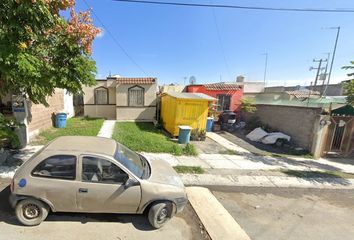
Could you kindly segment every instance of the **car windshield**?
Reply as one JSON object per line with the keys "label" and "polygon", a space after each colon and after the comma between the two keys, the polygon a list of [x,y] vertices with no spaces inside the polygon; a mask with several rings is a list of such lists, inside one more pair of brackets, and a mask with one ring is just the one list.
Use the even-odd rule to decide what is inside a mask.
{"label": "car windshield", "polygon": [[138,154],[121,144],[117,143],[117,148],[115,153],[114,158],[118,161],[128,169],[136,176],[140,178],[143,178],[145,169],[145,162]]}

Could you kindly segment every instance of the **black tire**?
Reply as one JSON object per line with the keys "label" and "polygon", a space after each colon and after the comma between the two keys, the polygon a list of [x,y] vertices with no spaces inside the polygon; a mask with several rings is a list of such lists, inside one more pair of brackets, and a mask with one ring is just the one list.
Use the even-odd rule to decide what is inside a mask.
{"label": "black tire", "polygon": [[48,215],[49,210],[48,206],[44,203],[36,199],[32,198],[27,198],[17,203],[15,210],[16,216],[20,223],[27,226],[33,226],[38,225],[44,220],[45,220]]}
{"label": "black tire", "polygon": [[172,207],[171,203],[167,202],[159,202],[161,203],[156,203],[151,206],[148,213],[148,219],[151,226],[157,229],[160,228],[166,224],[170,219],[172,215]]}
{"label": "black tire", "polygon": [[284,139],[277,139],[276,143],[275,141],[275,146],[278,147],[282,147],[286,140]]}

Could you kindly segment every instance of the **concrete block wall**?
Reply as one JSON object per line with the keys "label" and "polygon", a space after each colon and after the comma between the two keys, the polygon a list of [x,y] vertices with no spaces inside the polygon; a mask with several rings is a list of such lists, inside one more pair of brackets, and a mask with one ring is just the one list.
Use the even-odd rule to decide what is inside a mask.
{"label": "concrete block wall", "polygon": [[292,140],[299,146],[306,149],[311,150],[314,138],[315,122],[318,121],[318,116],[321,112],[321,108],[311,108],[291,106],[267,105],[257,105],[257,110],[255,113],[246,115],[246,121],[255,116],[259,117],[260,121],[265,124],[267,124],[273,128],[285,133],[292,137]]}
{"label": "concrete block wall", "polygon": [[37,104],[29,103],[28,109],[29,115],[27,119],[28,125],[28,133],[30,138],[35,135],[44,130],[52,126],[52,114],[54,113],[60,112],[64,110],[64,94],[63,90],[59,89],[51,96],[47,100],[49,106],[47,107],[41,104]]}

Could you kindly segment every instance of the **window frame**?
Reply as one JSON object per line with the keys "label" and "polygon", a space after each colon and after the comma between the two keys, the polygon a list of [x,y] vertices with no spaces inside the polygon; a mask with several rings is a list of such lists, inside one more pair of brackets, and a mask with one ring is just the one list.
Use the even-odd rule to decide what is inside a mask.
{"label": "window frame", "polygon": [[[231,99],[232,101],[231,95],[225,94],[217,94],[216,98],[217,97],[218,104],[217,111],[221,112],[224,111],[231,110]],[[225,109],[224,106],[225,100],[224,102],[225,98],[226,96],[229,100],[229,105],[228,109]],[[219,100],[219,97],[222,97],[222,106],[219,102],[220,98]]]}
{"label": "window frame", "polygon": [[[107,87],[101,86],[94,89],[94,104],[97,105],[108,105],[109,103],[109,91]],[[105,90],[106,92],[107,100],[106,98],[106,103],[98,103],[97,94],[97,90]]]}
{"label": "window frame", "polygon": [[83,161],[84,157],[90,157],[102,159],[112,163],[113,164],[126,174],[127,174],[128,178],[132,178],[136,180],[136,178],[128,171],[118,163],[114,159],[114,161],[111,159],[104,156],[91,154],[82,154],[84,155],[80,155],[79,160],[79,181],[83,183],[98,184],[103,184],[118,185],[122,185],[125,183],[123,182],[102,182],[96,181],[98,182],[85,180],[82,178],[83,170]]}
{"label": "window frame", "polygon": [[[46,157],[38,162],[33,168],[31,171],[31,175],[32,177],[41,178],[52,179],[59,180],[76,181],[77,179],[78,168],[77,170],[78,162],[78,158],[76,155],[68,154],[56,154],[54,155],[53,155]],[[66,156],[75,158],[75,159],[74,178],[73,179],[57,177],[47,176],[40,175],[34,174],[35,169],[41,164],[45,161],[53,157],[57,157],[55,156]]]}
{"label": "window frame", "polygon": [[[144,107],[145,105],[145,88],[141,86],[137,85],[135,85],[133,86],[128,88],[128,101],[127,105],[130,107]],[[138,89],[142,90],[142,105],[131,105],[131,90],[135,88],[140,88]]]}

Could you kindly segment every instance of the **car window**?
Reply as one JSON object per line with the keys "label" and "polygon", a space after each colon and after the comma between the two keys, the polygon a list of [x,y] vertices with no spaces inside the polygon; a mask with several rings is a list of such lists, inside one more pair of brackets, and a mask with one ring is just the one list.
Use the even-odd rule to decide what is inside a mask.
{"label": "car window", "polygon": [[74,180],[76,176],[76,156],[68,155],[56,155],[47,158],[37,165],[32,172],[33,177],[34,176],[50,178],[64,179],[69,180]]}
{"label": "car window", "polygon": [[83,181],[103,183],[122,183],[126,181],[129,175],[126,173],[113,163],[107,160],[98,157],[84,156],[82,162],[82,179]]}
{"label": "car window", "polygon": [[131,171],[134,175],[140,178],[142,178],[144,174],[144,165],[139,155],[133,151],[121,144],[117,143],[117,146],[114,158],[119,162],[125,167]]}

